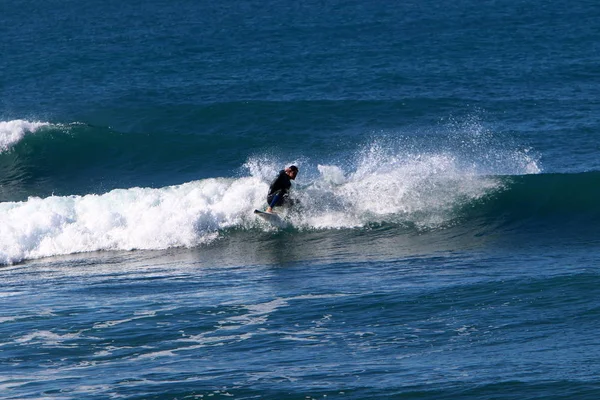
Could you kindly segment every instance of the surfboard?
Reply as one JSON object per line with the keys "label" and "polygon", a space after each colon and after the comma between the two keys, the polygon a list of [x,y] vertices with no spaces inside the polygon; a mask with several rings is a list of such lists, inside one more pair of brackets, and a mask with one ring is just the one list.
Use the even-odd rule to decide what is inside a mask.
{"label": "surfboard", "polygon": [[281,226],[284,222],[282,218],[276,213],[272,212],[273,213],[269,213],[255,209],[254,213],[268,222],[269,222],[275,225]]}

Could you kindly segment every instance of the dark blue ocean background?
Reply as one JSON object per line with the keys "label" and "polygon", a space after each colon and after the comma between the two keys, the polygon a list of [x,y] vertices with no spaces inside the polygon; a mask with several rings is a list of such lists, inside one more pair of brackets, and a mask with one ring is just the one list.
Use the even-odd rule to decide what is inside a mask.
{"label": "dark blue ocean background", "polygon": [[[596,399],[600,398],[600,35],[600,5],[594,1],[459,0],[455,1],[191,1],[20,0],[1,3],[0,24],[0,399]],[[280,169],[294,163],[301,169],[291,191],[298,205],[283,212],[283,224],[274,226],[253,215],[254,208],[264,209],[268,185]]]}

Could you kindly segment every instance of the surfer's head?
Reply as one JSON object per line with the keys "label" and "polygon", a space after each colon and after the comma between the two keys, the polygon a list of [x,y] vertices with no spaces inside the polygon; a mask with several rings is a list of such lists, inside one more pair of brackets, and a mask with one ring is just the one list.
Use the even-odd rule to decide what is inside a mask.
{"label": "surfer's head", "polygon": [[298,168],[294,165],[292,165],[285,169],[286,174],[293,180],[295,179],[298,173]]}

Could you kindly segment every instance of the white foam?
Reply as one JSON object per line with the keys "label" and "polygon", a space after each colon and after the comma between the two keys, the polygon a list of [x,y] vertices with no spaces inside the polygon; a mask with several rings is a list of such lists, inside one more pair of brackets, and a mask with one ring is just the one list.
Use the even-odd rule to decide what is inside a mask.
{"label": "white foam", "polygon": [[0,292],[0,298],[16,296],[20,295],[24,292],[18,291],[3,291],[5,292]]}
{"label": "white foam", "polygon": [[[288,306],[287,300],[282,298],[277,298],[263,303],[241,305],[236,302],[226,303],[222,305],[234,305],[244,308],[247,312],[244,314],[228,316],[225,320],[220,320],[213,331],[204,332],[197,335],[192,335],[176,340],[179,342],[191,342],[196,344],[178,348],[188,350],[209,346],[222,346],[228,343],[250,340],[255,334],[246,330],[250,329],[254,329],[265,324],[270,316],[279,309]],[[236,331],[240,333],[235,334]]]}
{"label": "white foam", "polygon": [[94,324],[93,329],[99,329],[110,328],[114,326],[130,322],[135,320],[153,317],[156,315],[156,311],[138,311],[134,313],[134,317],[117,320],[113,320],[102,322],[98,322]]}
{"label": "white foam", "polygon": [[22,140],[25,135],[29,133],[34,133],[42,127],[51,125],[47,122],[40,122],[38,121],[34,122],[18,119],[20,120],[0,121],[0,153],[4,152],[11,148],[15,144]]}
{"label": "white foam", "polygon": [[226,326],[232,322],[236,324],[239,323],[243,326],[254,325],[260,325],[265,323],[270,315],[279,308],[287,306],[288,304],[286,300],[278,298],[269,302],[243,306],[248,310],[248,313],[237,316],[230,317],[225,320],[219,321],[219,325]]}
{"label": "white foam", "polygon": [[172,357],[176,355],[177,354],[173,351],[169,350],[165,350],[161,351],[158,351],[142,354],[136,357],[135,359],[136,361],[141,360],[148,359],[153,360],[157,358],[168,357]]}
{"label": "white foam", "polygon": [[43,345],[50,346],[59,346],[64,342],[74,340],[80,338],[81,332],[73,333],[69,333],[61,335],[50,331],[40,330],[42,331],[34,331],[27,334],[15,340],[18,343],[39,343]]}
{"label": "white foam", "polygon": [[13,316],[11,317],[0,317],[0,324],[2,323],[9,322],[18,321],[16,320],[23,319],[18,317]]}
{"label": "white foam", "polygon": [[222,229],[255,223],[251,212],[253,208],[260,207],[264,201],[267,185],[258,179],[250,177],[237,179],[210,179],[157,189],[143,188],[119,189],[100,195],[30,198],[26,201],[0,203],[0,264],[9,264],[25,259],[102,250],[162,249],[179,246],[193,246],[215,240]]}

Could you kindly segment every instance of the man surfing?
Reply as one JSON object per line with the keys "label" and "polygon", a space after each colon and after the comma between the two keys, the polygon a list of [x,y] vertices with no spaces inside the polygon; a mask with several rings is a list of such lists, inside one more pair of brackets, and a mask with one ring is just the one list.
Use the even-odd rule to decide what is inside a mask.
{"label": "man surfing", "polygon": [[286,202],[291,204],[292,202],[288,197],[288,193],[291,186],[291,180],[295,180],[298,173],[298,168],[294,165],[292,165],[280,171],[276,179],[271,183],[267,197],[268,206],[266,210],[267,213],[272,213],[274,207],[284,205]]}

